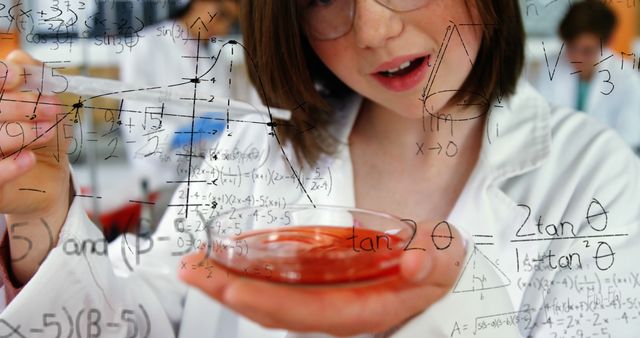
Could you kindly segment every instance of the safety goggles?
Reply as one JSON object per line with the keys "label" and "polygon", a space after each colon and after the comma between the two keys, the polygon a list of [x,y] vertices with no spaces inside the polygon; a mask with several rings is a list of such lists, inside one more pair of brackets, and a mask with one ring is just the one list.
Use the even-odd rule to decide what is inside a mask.
{"label": "safety goggles", "polygon": [[[307,34],[316,39],[321,40],[331,40],[336,39],[345,35],[352,29],[355,15],[355,0],[297,0],[302,13],[302,17]],[[395,12],[407,12],[415,10],[425,6],[433,0],[373,0],[380,5]]]}

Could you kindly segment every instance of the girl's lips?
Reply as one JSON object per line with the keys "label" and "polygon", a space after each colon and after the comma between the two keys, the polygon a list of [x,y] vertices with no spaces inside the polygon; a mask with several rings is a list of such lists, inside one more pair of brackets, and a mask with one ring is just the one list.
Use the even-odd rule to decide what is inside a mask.
{"label": "girl's lips", "polygon": [[412,62],[419,62],[419,64],[411,65],[412,70],[405,74],[401,74],[392,76],[386,76],[379,72],[373,73],[372,76],[386,88],[392,91],[399,92],[406,91],[412,89],[417,85],[422,82],[425,77],[430,66],[430,55],[427,56],[415,57]]}

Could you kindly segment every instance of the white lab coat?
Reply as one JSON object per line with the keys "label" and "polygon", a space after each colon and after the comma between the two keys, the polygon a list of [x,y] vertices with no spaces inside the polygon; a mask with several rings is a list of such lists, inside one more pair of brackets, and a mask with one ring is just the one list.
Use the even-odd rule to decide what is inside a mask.
{"label": "white lab coat", "polygon": [[[629,318],[629,324],[621,325],[618,307],[594,308],[600,319],[607,318],[611,323],[593,327],[584,322],[594,314],[587,309],[577,313],[569,302],[592,304],[589,297],[598,298],[598,287],[592,293],[574,283],[600,278],[604,296],[613,286],[612,278],[626,278],[637,270],[640,234],[640,162],[617,134],[585,115],[562,109],[551,111],[545,100],[526,83],[521,81],[515,95],[493,106],[488,117],[479,160],[447,220],[463,232],[467,241],[467,260],[459,281],[445,298],[413,319],[391,336],[397,338],[446,337],[564,337],[576,332],[575,322],[568,335],[562,335],[562,326],[584,314],[583,324],[578,325],[586,337],[590,330],[608,330],[612,337],[636,337],[640,323]],[[103,238],[100,232],[88,219],[75,198],[57,244],[28,284],[0,315],[0,322],[28,335],[30,329],[44,329],[52,337],[58,328],[50,322],[59,321],[64,337],[72,330],[86,338],[88,329],[96,334],[98,321],[104,337],[123,337],[137,333],[136,337],[165,337],[252,338],[285,337],[286,332],[265,329],[237,315],[176,279],[176,271],[181,268],[180,255],[190,249],[179,245],[180,239],[189,239],[190,230],[177,231],[174,223],[180,208],[170,208],[153,239],[153,249],[140,256],[140,265],[135,264],[136,239],[129,236],[126,247],[122,238],[109,247],[109,257],[94,254],[70,255],[65,253],[64,242]],[[261,196],[277,201],[308,204],[306,197],[291,179],[272,181],[266,178],[269,172],[289,173],[288,167],[264,124],[233,124],[234,136],[223,138],[217,146],[220,156],[217,160],[207,160],[195,176],[217,168],[232,175],[211,175],[220,179],[217,185],[200,185],[194,188],[199,194],[222,198],[220,207],[229,210],[230,196],[254,196],[258,206]],[[302,177],[322,177],[331,183],[328,189],[312,189],[313,181],[302,179],[316,204],[355,206],[354,187],[349,149],[345,146],[333,157],[323,159],[315,168],[302,168]],[[536,269],[529,260],[550,250],[558,256],[579,252],[583,269],[549,269]],[[341,117],[336,124],[336,136],[347,140],[361,101],[357,98],[340,107]],[[599,271],[595,263],[604,268],[606,259],[595,262],[595,250],[601,241],[615,249],[615,265],[606,271]],[[545,226],[564,224],[563,240],[546,240],[553,236],[538,234],[537,221]],[[632,284],[619,281],[615,290],[622,297],[638,296]],[[616,237],[583,237],[603,234],[628,234]],[[184,203],[179,189],[172,204]],[[598,212],[594,199],[603,205],[607,213]],[[603,229],[603,215],[607,216],[607,227],[599,233],[591,228]],[[242,154],[253,149],[257,156],[250,159]],[[123,257],[136,268],[130,272]],[[541,324],[553,316],[553,325]],[[185,224],[196,225],[198,217],[194,218]],[[538,238],[544,240],[515,242]]]}
{"label": "white lab coat", "polygon": [[[640,73],[634,61],[621,59],[620,54],[604,48],[601,61],[594,66],[594,75],[590,82],[587,99],[584,110],[588,114],[619,132],[623,139],[634,149],[640,149],[640,85]],[[531,80],[538,90],[551,104],[570,108],[577,109],[577,97],[579,76],[564,55],[561,55],[557,67],[555,67],[556,55],[551,53],[548,66],[544,62],[538,66],[538,70]]]}

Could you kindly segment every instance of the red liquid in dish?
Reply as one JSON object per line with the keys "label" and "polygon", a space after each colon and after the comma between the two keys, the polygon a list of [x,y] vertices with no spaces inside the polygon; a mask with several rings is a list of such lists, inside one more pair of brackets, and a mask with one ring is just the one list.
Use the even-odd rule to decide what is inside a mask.
{"label": "red liquid in dish", "polygon": [[235,251],[213,250],[213,258],[235,272],[247,276],[279,282],[306,284],[338,283],[369,280],[393,275],[399,272],[399,262],[404,246],[400,237],[373,230],[354,227],[308,226],[296,226],[277,229],[259,230],[248,232],[233,239],[243,242],[248,248],[248,253],[240,255]]}

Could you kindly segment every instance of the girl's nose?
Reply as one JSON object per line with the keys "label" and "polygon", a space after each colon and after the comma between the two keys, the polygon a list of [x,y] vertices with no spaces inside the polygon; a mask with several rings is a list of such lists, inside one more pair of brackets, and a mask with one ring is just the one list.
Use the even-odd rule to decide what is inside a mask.
{"label": "girl's nose", "polygon": [[402,31],[404,25],[400,16],[396,13],[373,0],[354,0],[356,4],[353,30],[354,30],[356,42],[359,48],[379,48],[384,46],[388,40],[398,36]]}

